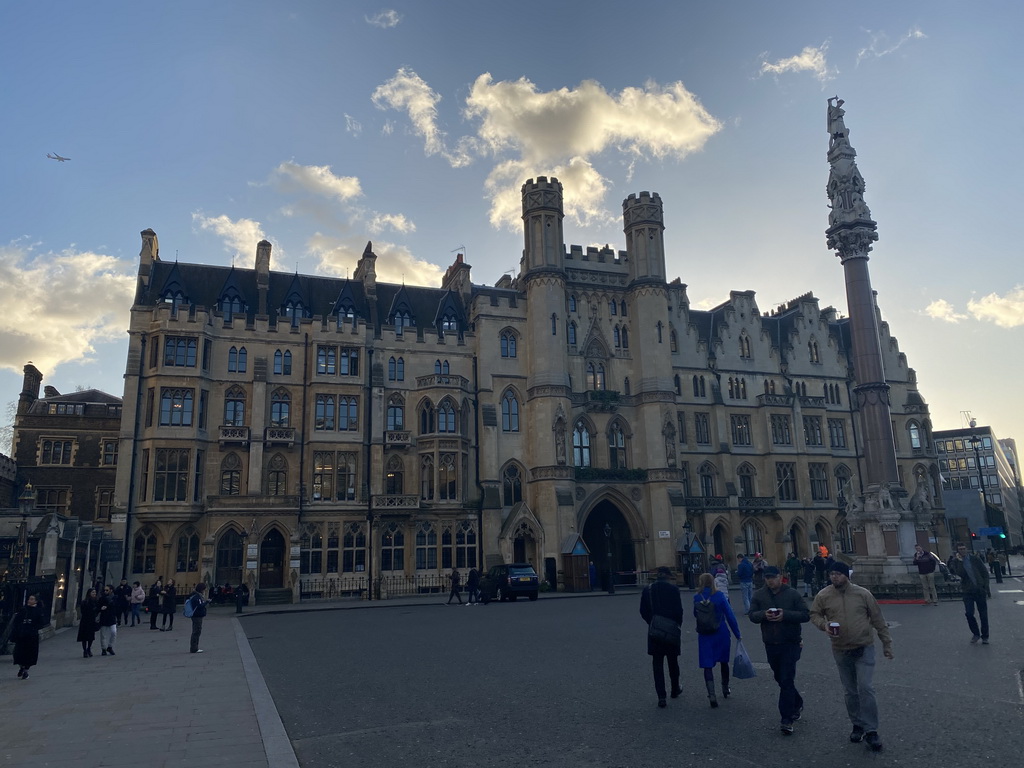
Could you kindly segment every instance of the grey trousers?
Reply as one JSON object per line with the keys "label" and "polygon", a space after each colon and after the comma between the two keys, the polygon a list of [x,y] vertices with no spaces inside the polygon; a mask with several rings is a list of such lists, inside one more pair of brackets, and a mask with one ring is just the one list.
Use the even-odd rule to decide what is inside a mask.
{"label": "grey trousers", "polygon": [[878,715],[874,689],[872,683],[875,666],[875,647],[872,645],[850,651],[832,650],[844,689],[846,707],[851,723],[855,726],[860,726],[865,732],[878,731]]}
{"label": "grey trousers", "polygon": [[102,626],[99,628],[101,649],[113,649],[117,634],[117,625],[112,625],[110,626]]}

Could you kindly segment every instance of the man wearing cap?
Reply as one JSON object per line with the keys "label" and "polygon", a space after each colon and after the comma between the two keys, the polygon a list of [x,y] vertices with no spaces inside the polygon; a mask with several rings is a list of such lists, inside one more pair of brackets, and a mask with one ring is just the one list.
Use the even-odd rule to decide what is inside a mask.
{"label": "man wearing cap", "polygon": [[801,655],[801,624],[809,621],[809,612],[803,599],[797,591],[784,583],[779,568],[768,565],[764,570],[765,586],[755,592],[752,598],[749,617],[752,622],[760,625],[768,662],[780,689],[778,704],[781,720],[780,728],[784,735],[792,735],[794,731],[793,722],[800,719],[804,701],[795,686],[796,665]]}
{"label": "man wearing cap", "polygon": [[829,573],[830,584],[817,594],[810,610],[811,623],[829,635],[833,654],[844,689],[846,706],[853,728],[849,737],[851,742],[865,741],[872,751],[881,751],[883,746],[878,733],[878,713],[872,681],[875,663],[875,653],[873,629],[882,643],[884,657],[893,659],[892,640],[879,606],[873,595],[866,589],[849,581],[850,568],[843,562],[836,559],[831,566]]}
{"label": "man wearing cap", "polygon": [[[655,615],[665,617],[681,627],[683,615],[679,588],[670,581],[671,572],[669,568],[662,566],[657,568],[657,580],[652,584],[644,588],[641,598],[640,614],[649,626]],[[671,687],[671,697],[675,700],[681,693],[679,679],[680,675],[678,659],[680,652],[680,642],[666,642],[653,638],[648,634],[648,653],[652,658],[652,667],[659,708],[666,707],[666,693],[664,673],[664,662],[667,658]]]}

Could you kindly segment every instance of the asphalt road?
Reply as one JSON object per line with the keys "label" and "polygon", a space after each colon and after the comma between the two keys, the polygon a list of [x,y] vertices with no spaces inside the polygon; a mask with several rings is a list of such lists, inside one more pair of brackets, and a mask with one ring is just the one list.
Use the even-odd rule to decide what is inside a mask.
{"label": "asphalt road", "polygon": [[[684,694],[665,709],[657,709],[636,592],[465,607],[436,602],[410,606],[249,616],[242,623],[303,768],[419,766],[482,768],[514,766],[592,766],[596,767],[685,766],[946,766],[1019,765],[1024,747],[1024,608],[1024,592],[1003,592],[991,600],[992,645],[972,645],[960,604],[883,606],[894,637],[896,660],[879,659],[875,677],[885,750],[877,754],[847,740],[849,725],[827,637],[808,624],[797,680],[807,707],[793,737],[778,732],[777,688],[766,665],[758,628],[741,616],[741,629],[759,673],[757,679],[733,682],[733,696],[710,710],[699,669],[692,620],[685,623],[681,661]],[[1018,578],[992,588],[1024,591]]]}

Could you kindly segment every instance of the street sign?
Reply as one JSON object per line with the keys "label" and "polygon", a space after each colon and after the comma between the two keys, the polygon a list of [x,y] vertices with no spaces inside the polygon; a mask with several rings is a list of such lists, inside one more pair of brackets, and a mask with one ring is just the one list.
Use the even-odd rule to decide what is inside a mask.
{"label": "street sign", "polygon": [[996,526],[994,527],[989,527],[979,528],[977,532],[979,536],[1000,536],[1003,532],[1003,528],[1000,526]]}

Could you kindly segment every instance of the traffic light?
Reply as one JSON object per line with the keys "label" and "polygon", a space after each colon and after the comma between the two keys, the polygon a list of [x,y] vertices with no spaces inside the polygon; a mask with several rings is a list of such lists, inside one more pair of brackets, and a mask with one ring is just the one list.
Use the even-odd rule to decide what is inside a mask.
{"label": "traffic light", "polygon": [[1005,532],[1001,532],[999,535],[999,538],[1002,539],[1006,539],[1007,537],[1006,533]]}
{"label": "traffic light", "polygon": [[972,531],[971,530],[970,535],[972,541],[978,539],[978,534]]}

